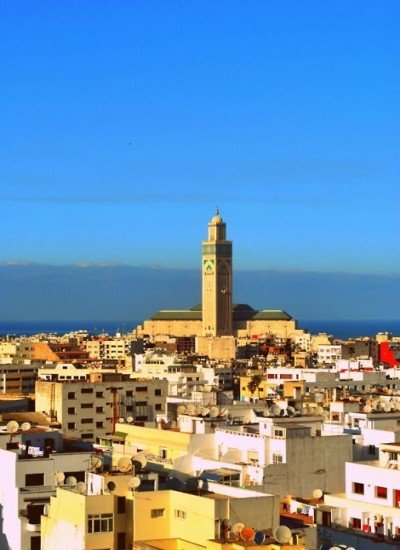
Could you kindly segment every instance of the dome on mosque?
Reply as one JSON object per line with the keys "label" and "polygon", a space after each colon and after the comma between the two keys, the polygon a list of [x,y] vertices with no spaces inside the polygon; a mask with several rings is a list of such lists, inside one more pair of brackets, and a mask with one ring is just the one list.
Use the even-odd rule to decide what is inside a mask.
{"label": "dome on mosque", "polygon": [[223,220],[219,213],[219,210],[217,206],[215,213],[215,214],[211,220],[211,223],[214,224],[223,223]]}

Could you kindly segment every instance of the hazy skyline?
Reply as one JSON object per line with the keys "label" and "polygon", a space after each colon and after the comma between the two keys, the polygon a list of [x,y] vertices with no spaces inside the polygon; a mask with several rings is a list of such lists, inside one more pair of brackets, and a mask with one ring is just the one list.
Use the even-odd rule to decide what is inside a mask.
{"label": "hazy skyline", "polygon": [[235,268],[399,274],[398,235],[399,68],[400,48],[398,33],[400,5],[391,1],[319,2],[123,2],[28,1],[2,2],[0,13],[2,44],[0,191],[2,234],[0,261],[25,260],[59,265],[84,261],[195,268],[199,260],[199,241],[204,238],[206,225],[217,203],[228,226],[228,235],[235,243]]}

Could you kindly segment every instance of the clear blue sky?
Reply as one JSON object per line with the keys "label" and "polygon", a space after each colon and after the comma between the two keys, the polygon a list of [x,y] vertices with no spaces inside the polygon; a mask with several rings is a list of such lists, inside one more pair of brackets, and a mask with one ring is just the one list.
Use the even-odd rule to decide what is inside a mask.
{"label": "clear blue sky", "polygon": [[400,2],[383,0],[341,1],[190,1],[15,0],[0,2],[1,64],[0,109],[0,168],[1,234],[0,263],[11,259],[60,264],[85,261],[187,267],[199,266],[199,241],[206,236],[206,224],[218,203],[235,245],[235,267],[382,273],[400,273],[399,236]]}

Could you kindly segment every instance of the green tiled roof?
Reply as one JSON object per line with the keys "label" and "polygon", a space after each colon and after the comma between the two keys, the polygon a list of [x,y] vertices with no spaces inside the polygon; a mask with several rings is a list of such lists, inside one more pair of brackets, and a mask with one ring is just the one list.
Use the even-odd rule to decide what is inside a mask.
{"label": "green tiled roof", "polygon": [[202,320],[202,314],[201,310],[196,311],[194,310],[161,310],[152,315],[151,320]]}
{"label": "green tiled roof", "polygon": [[251,318],[254,320],[291,320],[292,318],[288,313],[282,310],[260,310],[254,313],[256,314]]}
{"label": "green tiled roof", "polygon": [[[233,304],[233,317],[234,321],[259,320],[291,320],[292,318],[289,314],[282,310],[256,310],[246,304]],[[173,320],[202,321],[202,315],[201,304],[199,304],[190,309],[180,310],[158,310],[151,318],[151,320]]]}

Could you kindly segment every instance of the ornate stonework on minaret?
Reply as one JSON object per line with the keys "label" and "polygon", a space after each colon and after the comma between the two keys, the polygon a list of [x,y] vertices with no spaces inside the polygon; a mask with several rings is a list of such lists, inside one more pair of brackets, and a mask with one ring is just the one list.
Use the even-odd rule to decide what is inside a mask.
{"label": "ornate stonework on minaret", "polygon": [[203,336],[223,336],[232,334],[232,242],[226,239],[226,226],[221,217],[217,208],[215,215],[208,225],[208,239],[202,242],[202,312]]}

